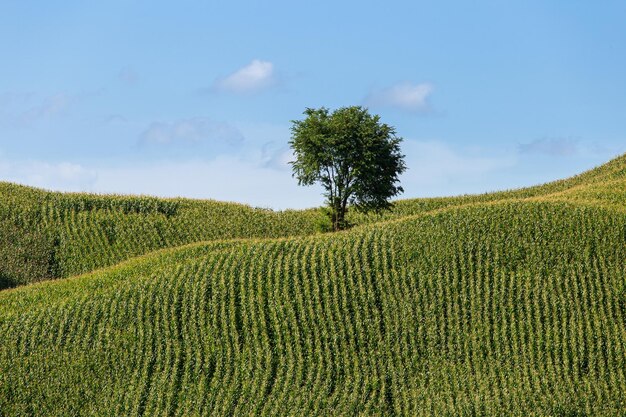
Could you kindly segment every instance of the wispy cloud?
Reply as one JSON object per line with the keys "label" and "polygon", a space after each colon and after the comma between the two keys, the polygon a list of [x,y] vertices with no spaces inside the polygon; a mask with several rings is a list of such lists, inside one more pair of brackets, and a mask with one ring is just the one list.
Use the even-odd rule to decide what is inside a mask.
{"label": "wispy cloud", "polygon": [[22,93],[12,92],[0,94],[0,123],[19,128],[31,127],[38,122],[54,120],[66,115],[71,109],[75,108],[77,103],[82,103],[93,97],[100,95],[104,91],[101,89],[93,91],[77,93],[59,92],[46,96],[34,93]]}
{"label": "wispy cloud", "polygon": [[572,156],[579,153],[579,140],[571,138],[541,138],[543,139],[538,139],[531,142],[519,145],[518,148],[519,152],[523,154],[541,154],[553,156]]}
{"label": "wispy cloud", "polygon": [[57,163],[34,160],[9,160],[3,157],[0,161],[0,180],[19,183],[48,189],[72,191],[78,191],[89,190],[95,183],[97,179],[97,174],[95,170],[87,168],[79,164],[68,162],[61,162]]}
{"label": "wispy cloud", "polygon": [[118,74],[118,79],[122,82],[129,85],[133,85],[137,83],[139,81],[139,77],[138,73],[131,68],[129,67],[124,67]]}
{"label": "wispy cloud", "polygon": [[264,145],[261,150],[261,166],[282,171],[287,171],[291,170],[290,162],[294,160],[295,158],[293,151],[289,148],[284,146],[277,149],[275,148],[274,143],[271,142]]}
{"label": "wispy cloud", "polygon": [[18,116],[17,121],[20,125],[30,125],[35,122],[44,119],[49,119],[62,113],[69,107],[75,98],[65,93],[59,93],[54,95],[47,97],[39,104],[24,111]]}
{"label": "wispy cloud", "polygon": [[389,107],[412,112],[425,112],[430,110],[429,99],[434,90],[434,86],[429,83],[414,84],[409,82],[403,82],[384,89],[371,92],[364,101],[368,105],[378,107]]}
{"label": "wispy cloud", "polygon": [[212,87],[214,91],[226,92],[242,94],[258,92],[274,85],[276,82],[274,67],[272,62],[255,59],[250,63],[225,77],[216,79]]}
{"label": "wispy cloud", "polygon": [[98,180],[93,189],[99,192],[107,192],[141,194],[149,194],[161,196],[179,196],[197,198],[208,198],[226,201],[235,201],[256,206],[269,207],[277,209],[310,207],[320,205],[323,201],[318,187],[300,187],[289,173],[260,165],[258,160],[250,160],[237,156],[220,156],[211,160],[157,161],[150,163],[107,168],[98,170]]}
{"label": "wispy cloud", "polygon": [[314,207],[321,204],[322,200],[319,187],[299,187],[294,179],[284,171],[261,165],[258,160],[251,160],[237,156],[220,156],[210,160],[188,160],[182,161],[162,160],[132,164],[121,164],[110,166],[101,166],[92,169],[79,164],[65,162],[59,163],[50,163],[39,161],[8,161],[0,157],[0,181],[8,181],[58,191],[80,191],[121,194],[147,194],[164,197],[208,198],[225,201],[234,201],[246,204],[277,209]]}
{"label": "wispy cloud", "polygon": [[410,176],[421,182],[427,183],[476,175],[481,175],[513,164],[512,159],[480,154],[472,154],[456,149],[441,141],[418,141],[408,140],[404,142],[407,153],[407,163],[410,168],[408,172]]}
{"label": "wispy cloud", "polygon": [[25,92],[7,91],[0,93],[0,109],[7,108],[17,105],[22,105],[27,103],[33,98],[34,94]]}
{"label": "wispy cloud", "polygon": [[104,119],[105,123],[111,125],[123,125],[128,123],[128,119],[123,115],[119,114],[110,114],[109,116]]}
{"label": "wispy cloud", "polygon": [[402,145],[408,169],[401,177],[402,184],[405,190],[404,198],[410,198],[420,196],[440,196],[491,191],[502,187],[500,179],[501,174],[493,175],[497,173],[503,173],[516,165],[515,155],[482,151],[456,147],[440,140],[405,140]]}
{"label": "wispy cloud", "polygon": [[207,118],[201,118],[182,119],[170,123],[158,121],[153,122],[140,134],[140,142],[147,144],[167,144],[184,142],[191,143],[195,143],[205,141],[217,141],[229,144],[237,144],[243,141],[243,136],[239,130],[229,124],[222,122],[216,122]]}

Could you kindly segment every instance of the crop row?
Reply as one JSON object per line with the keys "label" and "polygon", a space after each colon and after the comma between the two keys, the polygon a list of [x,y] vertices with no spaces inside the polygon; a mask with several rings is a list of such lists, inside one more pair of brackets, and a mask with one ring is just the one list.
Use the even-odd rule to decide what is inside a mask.
{"label": "crop row", "polygon": [[622,212],[563,203],[533,202],[461,208],[339,234],[286,239],[198,245],[151,256],[91,276],[0,293],[0,415],[160,415],[181,416],[208,415],[558,415],[622,415],[626,402],[626,265],[626,217]]}
{"label": "crop row", "polygon": [[156,250],[195,242],[223,239],[290,236],[317,233],[325,218],[318,210],[288,211],[278,212],[236,204],[207,201],[175,200],[163,200],[146,197],[124,197],[36,192],[30,189],[0,184],[0,194],[5,193],[0,203],[0,262],[0,285],[0,289],[52,278],[72,276],[116,264],[124,260]]}
{"label": "crop row", "polygon": [[[54,193],[0,182],[0,289],[53,278],[72,276],[115,264],[127,259],[159,249],[195,242],[221,239],[307,235],[328,230],[330,222],[320,210],[312,210],[275,212],[231,203],[177,199],[160,199],[152,197],[106,196],[72,193],[68,194]],[[349,210],[348,220],[353,226],[422,214],[440,209],[510,200],[550,198],[559,201],[585,201],[594,205],[608,205],[624,207],[626,186],[625,155],[600,167],[569,179],[518,190],[471,196],[406,200],[397,202],[393,210],[378,214],[364,214]]]}

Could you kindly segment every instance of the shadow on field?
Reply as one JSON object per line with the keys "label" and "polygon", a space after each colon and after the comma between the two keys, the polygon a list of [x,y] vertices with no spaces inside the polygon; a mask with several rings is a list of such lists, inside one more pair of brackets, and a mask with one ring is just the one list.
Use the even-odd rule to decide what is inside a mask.
{"label": "shadow on field", "polygon": [[13,279],[7,275],[1,272],[0,273],[0,290],[2,290],[15,287],[17,285]]}

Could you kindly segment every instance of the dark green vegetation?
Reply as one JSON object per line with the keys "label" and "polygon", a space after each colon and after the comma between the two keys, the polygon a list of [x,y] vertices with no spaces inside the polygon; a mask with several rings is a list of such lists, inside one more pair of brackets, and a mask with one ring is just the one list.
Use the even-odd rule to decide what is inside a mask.
{"label": "dark green vegetation", "polygon": [[[342,233],[271,239],[216,240],[158,251],[80,277],[46,282],[0,292],[0,416],[109,415],[183,416],[206,415],[389,415],[624,416],[626,407],[626,160],[625,155],[599,168],[571,179],[522,190],[476,196],[404,201],[382,219],[375,216],[354,217],[354,223],[367,223]],[[285,235],[315,231],[318,212],[266,213],[264,219],[283,216],[295,226],[258,229],[247,233],[261,237],[265,231]],[[34,242],[42,229],[21,228],[8,230]],[[119,260],[152,250],[127,243],[135,252],[119,256]],[[68,228],[91,223],[65,220],[58,223]],[[32,258],[35,270],[47,262],[44,258]],[[240,225],[229,229],[233,236],[247,229]],[[131,211],[116,218],[140,215]],[[151,199],[155,207],[167,201]],[[143,239],[130,233],[125,239]]]}
{"label": "dark green vegetation", "polygon": [[325,108],[315,109],[307,108],[304,113],[307,117],[303,120],[293,121],[290,145],[294,151],[295,161],[291,162],[294,174],[300,185],[311,185],[318,182],[323,186],[333,230],[337,231],[347,228],[346,215],[348,207],[361,211],[380,211],[391,207],[389,199],[403,192],[398,176],[404,172],[406,168],[399,146],[403,138],[396,136],[395,129],[381,122],[378,115],[371,116],[367,109],[357,106],[339,108],[331,113]]}

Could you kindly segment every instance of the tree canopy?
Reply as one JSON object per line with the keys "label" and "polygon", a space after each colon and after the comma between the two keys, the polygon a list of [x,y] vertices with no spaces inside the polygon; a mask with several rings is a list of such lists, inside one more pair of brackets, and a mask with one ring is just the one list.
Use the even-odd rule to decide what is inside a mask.
{"label": "tree canopy", "polygon": [[308,108],[302,113],[307,116],[302,120],[292,121],[292,134],[290,144],[294,152],[295,160],[291,162],[294,176],[300,185],[312,185],[319,182],[324,188],[334,230],[340,230],[346,227],[345,215],[350,205],[361,211],[373,210],[378,211],[391,207],[390,198],[403,192],[398,176],[407,169],[399,146],[403,138],[397,136],[394,128],[381,122],[379,115],[371,115],[367,109],[359,106],[351,106],[337,109],[332,113],[324,107],[318,109]]}

